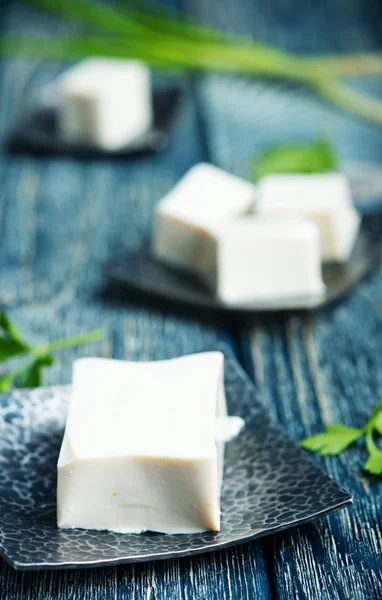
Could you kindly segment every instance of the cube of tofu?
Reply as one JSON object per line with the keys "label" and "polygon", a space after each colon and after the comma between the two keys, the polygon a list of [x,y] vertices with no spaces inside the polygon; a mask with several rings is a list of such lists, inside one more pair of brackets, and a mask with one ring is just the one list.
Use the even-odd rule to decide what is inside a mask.
{"label": "cube of tofu", "polygon": [[61,137],[66,141],[71,142],[91,144],[104,149],[113,150],[122,147],[148,131],[152,124],[153,117],[150,76],[149,69],[139,61],[99,58],[89,58],[70,69],[58,81],[59,106],[58,113],[58,126]]}
{"label": "cube of tofu", "polygon": [[219,352],[210,352],[157,362],[131,362],[106,359],[81,359],[74,364],[72,396],[64,438],[58,463],[58,526],[64,528],[81,528],[112,531],[120,533],[139,533],[147,530],[168,533],[188,533],[220,529],[220,489],[223,455],[222,445],[215,443],[215,417],[226,415],[223,375],[224,356]]}
{"label": "cube of tofu", "polygon": [[299,297],[303,298],[321,295],[325,289],[321,276],[319,233],[316,224],[302,220],[298,220],[254,217],[250,216],[235,220],[210,231],[200,252],[199,271],[210,288],[224,303],[238,306],[260,300]]}
{"label": "cube of tofu", "polygon": [[258,190],[257,211],[260,215],[267,214],[289,217],[306,217],[318,225],[320,232],[321,256],[324,261],[344,262],[349,258],[356,239],[360,224],[360,218],[354,207],[348,181],[344,175],[336,173],[329,174],[299,175],[269,175],[260,180]]}
{"label": "cube of tofu", "polygon": [[255,186],[250,183],[209,164],[201,163],[192,167],[183,178],[157,205],[155,217],[152,248],[154,256],[169,264],[191,270],[197,270],[197,263],[200,245],[205,234],[205,228],[208,224],[221,222],[247,213],[252,206],[255,198]]}

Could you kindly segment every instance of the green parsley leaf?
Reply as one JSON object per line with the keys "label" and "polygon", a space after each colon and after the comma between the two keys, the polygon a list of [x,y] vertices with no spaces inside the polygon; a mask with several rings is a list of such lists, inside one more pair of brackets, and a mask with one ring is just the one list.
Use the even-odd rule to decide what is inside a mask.
{"label": "green parsley leaf", "polygon": [[42,374],[42,366],[38,359],[37,359],[25,367],[25,368],[21,374],[17,379],[18,387],[23,388],[32,388],[41,386],[43,381]]}
{"label": "green parsley leaf", "polygon": [[2,362],[19,355],[25,354],[29,355],[29,361],[12,371],[6,372],[0,377],[0,392],[5,392],[10,390],[15,383],[21,387],[36,387],[42,385],[44,368],[53,365],[54,359],[51,353],[57,351],[81,345],[95,342],[101,340],[103,336],[102,330],[97,330],[50,342],[33,347],[24,341],[16,327],[5,313],[0,311],[0,362]]}
{"label": "green parsley leaf", "polygon": [[266,175],[273,173],[318,173],[333,170],[336,166],[336,160],[330,144],[324,140],[319,140],[311,144],[279,144],[271,147],[261,154],[256,160],[252,169],[252,177],[257,180]]}
{"label": "green parsley leaf", "polygon": [[333,424],[325,426],[325,432],[306,438],[300,442],[300,446],[310,451],[318,453],[322,455],[335,455],[339,454],[363,435],[365,435],[368,458],[363,467],[366,472],[375,475],[382,475],[382,450],[378,448],[374,441],[373,437],[375,432],[382,435],[382,399],[380,399],[364,427],[360,429],[351,428],[341,424]]}
{"label": "green parsley leaf", "polygon": [[15,372],[9,372],[0,377],[0,392],[8,392],[12,387],[13,386],[16,374]]}
{"label": "green parsley leaf", "polygon": [[25,367],[22,371],[17,378],[17,382],[20,388],[32,388],[41,386],[43,381],[43,371],[44,367],[51,366],[54,362],[53,356],[48,355],[44,355],[37,358]]}
{"label": "green parsley leaf", "polygon": [[373,438],[373,424],[367,426],[366,437],[366,444],[368,452],[368,458],[364,466],[364,470],[371,474],[376,475],[382,475],[382,452],[375,444]]}
{"label": "green parsley leaf", "polygon": [[0,338],[0,361],[4,361],[21,354],[27,353],[28,349],[24,345],[14,340],[6,338]]}
{"label": "green parsley leaf", "polygon": [[380,434],[382,434],[382,399],[380,399],[369,420],[368,421],[367,425],[372,427],[374,429]]}
{"label": "green parsley leaf", "polygon": [[375,475],[382,475],[382,452],[378,450],[378,451],[373,452],[369,455],[368,459],[364,465],[364,470],[369,473]]}
{"label": "green parsley leaf", "polygon": [[25,348],[29,348],[22,339],[20,334],[16,327],[11,321],[4,311],[0,311],[0,328],[7,337],[25,347]]}
{"label": "green parsley leaf", "polygon": [[322,455],[335,455],[339,454],[363,435],[363,430],[349,427],[341,424],[330,424],[325,427],[325,432],[320,434],[314,435],[306,438],[300,442],[300,446],[307,450],[314,452],[317,452]]}
{"label": "green parsley leaf", "polygon": [[6,360],[18,355],[28,352],[30,349],[28,345],[24,342],[16,328],[4,312],[0,312],[0,361]]}
{"label": "green parsley leaf", "polygon": [[374,475],[382,475],[382,452],[375,444],[373,440],[373,435],[371,429],[366,435],[366,442],[367,450],[369,454],[368,458],[363,467],[365,471]]}

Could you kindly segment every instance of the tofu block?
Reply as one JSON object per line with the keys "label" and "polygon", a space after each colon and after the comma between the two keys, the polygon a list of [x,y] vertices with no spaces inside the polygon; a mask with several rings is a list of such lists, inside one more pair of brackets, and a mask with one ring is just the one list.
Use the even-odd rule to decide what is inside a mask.
{"label": "tofu block", "polygon": [[139,533],[147,530],[168,533],[189,533],[220,529],[220,488],[222,473],[224,445],[215,443],[216,418],[226,416],[226,409],[223,379],[223,354],[219,352],[208,352],[165,361],[149,362],[132,362],[94,358],[80,359],[74,363],[72,395],[64,437],[58,463],[57,514],[58,526],[62,528],[81,528],[112,531],[120,533]]}
{"label": "tofu block", "polygon": [[207,163],[199,163],[189,170],[183,178],[157,205],[154,224],[152,250],[154,255],[159,259],[169,264],[191,270],[197,270],[197,263],[200,245],[205,235],[205,228],[208,224],[221,222],[247,213],[252,206],[255,198],[255,186],[250,183]]}
{"label": "tofu block", "polygon": [[320,232],[321,256],[324,261],[344,262],[349,258],[357,236],[360,224],[360,218],[354,207],[348,181],[344,175],[337,173],[326,174],[270,175],[260,180],[258,188],[257,213],[262,214],[270,214],[291,217],[304,217],[310,219],[318,225]]}
{"label": "tofu block", "polygon": [[87,143],[95,145],[101,148],[113,150],[122,147],[148,131],[152,124],[153,117],[150,75],[149,69],[140,61],[100,58],[90,58],[69,69],[58,81],[59,108],[58,113],[58,126],[61,137],[68,142]]}
{"label": "tofu block", "polygon": [[245,304],[260,300],[280,298],[321,296],[325,289],[321,275],[319,229],[314,223],[301,219],[297,220],[278,218],[260,218],[253,215],[232,221],[210,231],[200,251],[199,271],[210,289],[226,304],[237,305]]}

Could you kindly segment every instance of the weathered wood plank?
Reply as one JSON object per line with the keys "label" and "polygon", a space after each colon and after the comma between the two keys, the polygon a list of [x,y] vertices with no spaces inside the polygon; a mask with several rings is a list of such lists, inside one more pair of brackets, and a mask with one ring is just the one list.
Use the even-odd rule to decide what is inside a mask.
{"label": "weathered wood plank", "polygon": [[[242,356],[248,370],[252,372],[274,417],[297,440],[321,429],[324,422],[341,421],[353,426],[361,425],[382,392],[380,361],[382,324],[381,317],[382,284],[380,273],[361,285],[354,295],[338,307],[310,318],[293,317],[261,319],[250,332],[242,331]],[[354,119],[322,103],[308,92],[283,83],[252,82],[248,79],[212,75],[204,78],[198,89],[202,115],[208,135],[210,154],[215,164],[248,178],[251,161],[268,144],[283,140],[303,140],[324,134],[332,142],[343,166],[352,174],[357,161],[374,164],[378,173],[382,152],[382,132],[380,128]],[[263,544],[269,571],[272,596],[283,598],[339,599],[344,598],[378,598],[382,596],[381,560],[382,556],[380,482],[372,483],[360,475],[364,453],[355,448],[339,458],[317,459],[330,474],[354,494],[355,503],[352,508],[307,526],[266,539]],[[381,46],[380,7],[376,2],[320,2],[267,3],[225,0],[219,4],[219,12],[215,11],[213,2],[199,2],[197,11],[202,11],[206,19],[227,29],[240,32],[261,41],[271,41],[285,48],[302,52],[377,49]],[[357,188],[359,205],[366,211],[381,207],[382,189],[365,178],[363,186]],[[364,86],[378,94],[382,92],[381,79],[365,82]]]}

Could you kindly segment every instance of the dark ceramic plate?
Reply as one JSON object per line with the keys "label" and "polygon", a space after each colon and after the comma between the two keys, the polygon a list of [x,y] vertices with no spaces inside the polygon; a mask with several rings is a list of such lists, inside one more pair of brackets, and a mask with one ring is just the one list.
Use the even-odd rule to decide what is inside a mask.
{"label": "dark ceramic plate", "polygon": [[105,272],[112,278],[135,292],[144,293],[149,296],[190,307],[212,311],[249,315],[259,312],[312,309],[324,307],[342,298],[364,277],[370,272],[380,259],[382,234],[382,214],[364,217],[360,233],[350,259],[346,264],[329,264],[323,266],[323,278],[326,285],[326,291],[322,296],[314,298],[302,298],[274,299],[236,306],[225,304],[213,296],[196,277],[182,271],[169,268],[156,261],[150,254],[148,244],[134,253],[109,262]]}
{"label": "dark ceramic plate", "polygon": [[44,103],[28,110],[23,117],[18,118],[8,138],[7,144],[10,151],[49,154],[97,157],[124,156],[143,152],[158,151],[164,149],[168,142],[169,131],[182,95],[182,88],[154,89],[153,96],[154,122],[152,128],[144,135],[137,138],[124,147],[117,150],[104,150],[90,144],[68,143],[59,138],[57,126],[57,109],[54,102]]}
{"label": "dark ceramic plate", "polygon": [[282,429],[272,423],[268,413],[259,400],[255,387],[229,352],[225,352],[225,380],[229,412],[243,417],[247,424],[241,434],[227,445],[222,496],[222,524],[220,533],[209,532],[189,535],[144,534],[138,535],[117,534],[84,530],[59,530],[56,526],[56,464],[63,433],[70,387],[42,388],[31,391],[18,391],[0,396],[0,553],[16,569],[75,568],[161,559],[211,551],[247,541],[303,523],[349,505],[352,500],[351,495],[311,462],[307,454],[288,439]]}

